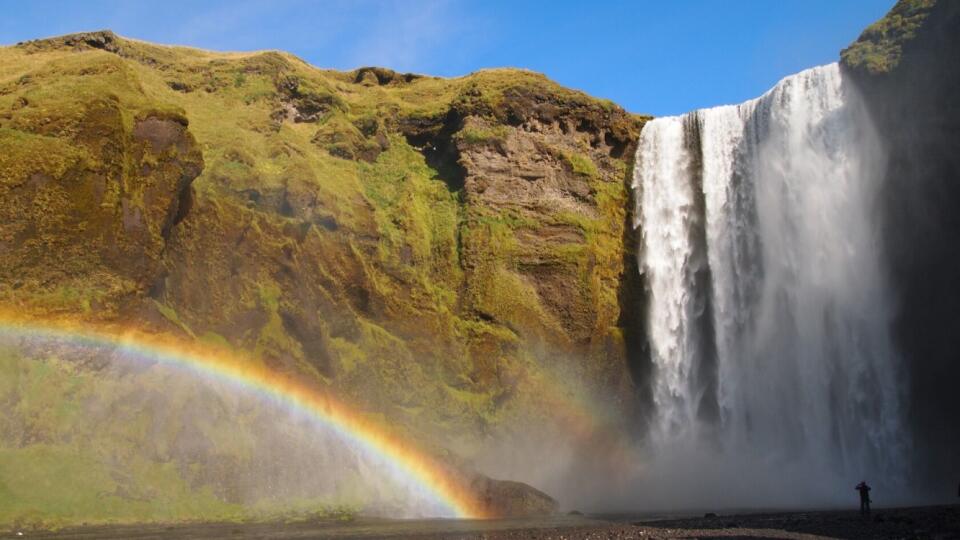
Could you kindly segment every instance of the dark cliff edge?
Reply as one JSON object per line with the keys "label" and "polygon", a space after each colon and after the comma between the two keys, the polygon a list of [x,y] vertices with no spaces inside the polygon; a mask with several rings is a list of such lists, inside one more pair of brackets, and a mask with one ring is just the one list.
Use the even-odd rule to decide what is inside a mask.
{"label": "dark cliff edge", "polygon": [[917,474],[927,485],[932,496],[955,495],[960,469],[960,402],[957,397],[960,372],[960,217],[957,206],[960,201],[960,1],[900,0],[885,18],[868,28],[855,43],[842,52],[842,67],[863,93],[885,144],[889,162],[879,209],[883,218],[883,235],[896,301],[893,339],[903,358],[909,384],[908,421],[914,433]]}

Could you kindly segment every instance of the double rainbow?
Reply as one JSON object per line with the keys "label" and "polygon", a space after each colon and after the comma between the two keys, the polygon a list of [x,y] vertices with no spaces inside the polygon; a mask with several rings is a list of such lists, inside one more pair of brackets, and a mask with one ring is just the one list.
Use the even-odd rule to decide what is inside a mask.
{"label": "double rainbow", "polygon": [[292,410],[304,413],[322,425],[332,430],[379,461],[388,465],[397,476],[417,487],[444,511],[442,517],[478,519],[492,517],[470,487],[467,478],[413,446],[388,433],[332,398],[290,377],[271,370],[256,362],[227,351],[188,343],[170,338],[122,328],[100,327],[61,321],[36,321],[0,314],[0,339],[12,337],[32,341],[60,341],[84,347],[113,347],[125,357],[135,357],[164,364],[182,366],[239,386],[249,391],[272,398]]}

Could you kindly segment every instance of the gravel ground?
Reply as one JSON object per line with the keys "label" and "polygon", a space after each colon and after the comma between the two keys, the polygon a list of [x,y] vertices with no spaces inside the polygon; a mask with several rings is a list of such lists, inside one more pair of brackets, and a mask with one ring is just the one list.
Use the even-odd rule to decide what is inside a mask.
{"label": "gravel ground", "polygon": [[578,516],[559,516],[539,519],[478,521],[438,520],[415,520],[407,521],[364,519],[348,522],[318,522],[243,524],[220,523],[167,526],[101,526],[51,531],[13,531],[0,533],[0,538],[35,538],[68,540],[111,539],[137,540],[183,538],[195,540],[208,539],[240,539],[375,538],[433,540],[443,539],[470,540],[560,539],[564,540],[736,538],[802,539],[818,538],[881,539],[922,538],[960,540],[960,505],[876,510],[871,517],[863,518],[855,511],[824,511],[726,515],[651,521],[608,520]]}

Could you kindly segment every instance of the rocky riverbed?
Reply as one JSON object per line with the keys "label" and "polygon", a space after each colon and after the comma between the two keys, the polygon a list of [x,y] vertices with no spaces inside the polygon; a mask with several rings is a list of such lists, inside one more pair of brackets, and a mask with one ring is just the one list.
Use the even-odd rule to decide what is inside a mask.
{"label": "rocky riverbed", "polygon": [[240,524],[225,523],[166,526],[103,526],[47,531],[10,531],[0,534],[0,538],[36,538],[69,540],[94,539],[164,539],[168,538],[211,539],[225,538],[238,539],[270,538],[285,539],[326,538],[405,538],[425,540],[445,539],[468,540],[556,539],[575,540],[599,539],[696,538],[757,538],[780,539],[833,538],[857,539],[880,538],[913,538],[960,539],[960,505],[878,509],[869,518],[862,517],[855,511],[821,511],[715,515],[669,519],[650,519],[603,518],[573,515],[534,519],[475,521],[453,520],[388,520],[362,519],[346,522],[320,521],[292,523]]}

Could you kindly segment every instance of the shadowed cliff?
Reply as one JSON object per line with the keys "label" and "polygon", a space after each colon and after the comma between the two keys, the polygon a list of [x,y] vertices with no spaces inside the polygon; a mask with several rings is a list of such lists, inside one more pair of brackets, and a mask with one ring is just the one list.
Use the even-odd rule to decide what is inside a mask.
{"label": "shadowed cliff", "polygon": [[941,499],[955,493],[960,470],[960,402],[955,398],[960,377],[960,286],[956,280],[960,272],[960,215],[955,207],[960,200],[960,20],[960,3],[942,0],[900,0],[886,17],[868,28],[857,41],[842,53],[842,64],[865,95],[885,142],[889,161],[883,195],[876,210],[883,216],[883,238],[897,304],[893,332],[905,366],[903,377],[909,393],[909,422],[915,436],[914,463],[932,495]]}

